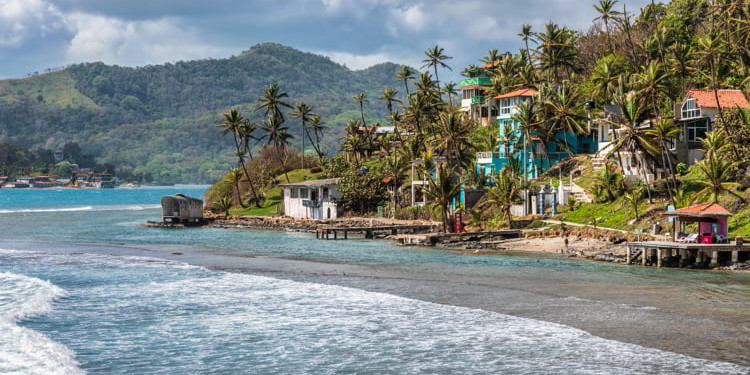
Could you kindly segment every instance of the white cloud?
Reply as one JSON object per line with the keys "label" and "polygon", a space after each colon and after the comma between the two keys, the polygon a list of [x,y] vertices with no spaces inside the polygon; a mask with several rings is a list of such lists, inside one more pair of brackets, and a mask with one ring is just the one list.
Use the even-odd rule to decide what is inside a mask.
{"label": "white cloud", "polygon": [[154,20],[128,21],[111,17],[81,13],[73,13],[67,16],[76,33],[67,48],[65,60],[70,63],[89,61],[100,61],[111,64],[132,65],[140,65],[170,61],[194,59],[229,54],[224,49],[200,41],[195,31],[181,24],[176,18],[162,18]]}
{"label": "white cloud", "polygon": [[0,46],[13,47],[17,47],[32,39],[45,38],[58,34],[67,32],[67,24],[61,12],[54,6],[43,0],[2,0],[0,3]]}
{"label": "white cloud", "polygon": [[386,62],[390,62],[410,65],[414,66],[418,60],[391,55],[384,53],[379,53],[360,55],[347,52],[335,51],[310,51],[313,53],[320,54],[328,57],[335,62],[345,65],[350,69],[355,70],[365,69],[377,64]]}

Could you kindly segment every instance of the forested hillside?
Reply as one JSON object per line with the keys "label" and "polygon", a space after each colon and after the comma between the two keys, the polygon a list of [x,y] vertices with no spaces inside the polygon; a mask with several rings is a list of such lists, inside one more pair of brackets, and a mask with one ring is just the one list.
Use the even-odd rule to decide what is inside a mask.
{"label": "forested hillside", "polygon": [[[400,67],[389,63],[377,65],[365,70],[353,71],[326,58],[276,44],[260,44],[232,58],[181,62],[135,68],[131,68],[92,63],[74,65],[64,70],[23,79],[0,81],[0,141],[24,147],[40,147],[56,149],[69,142],[77,142],[83,151],[94,155],[99,163],[112,163],[121,177],[139,176],[162,182],[199,182],[220,178],[233,163],[229,141],[222,139],[215,125],[223,120],[221,114],[231,107],[239,107],[249,117],[260,118],[261,114],[251,115],[265,86],[276,82],[289,96],[289,103],[307,103],[327,122],[330,129],[324,139],[328,152],[336,152],[342,127],[348,119],[359,117],[359,106],[351,97],[363,91],[373,100],[365,108],[365,116],[381,118],[387,114],[385,106],[375,100],[385,88],[402,86],[392,78]],[[300,129],[296,121],[289,117],[290,132],[298,141]]]}

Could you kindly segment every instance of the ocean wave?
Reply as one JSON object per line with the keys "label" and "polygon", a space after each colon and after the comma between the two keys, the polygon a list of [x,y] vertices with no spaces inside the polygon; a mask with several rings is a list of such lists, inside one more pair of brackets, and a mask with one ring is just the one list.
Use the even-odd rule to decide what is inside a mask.
{"label": "ocean wave", "polygon": [[3,287],[0,291],[0,354],[0,373],[45,374],[83,374],[74,358],[73,352],[63,345],[52,340],[40,333],[25,327],[19,326],[18,322],[36,315],[44,314],[51,311],[53,301],[66,295],[62,289],[52,283],[35,278],[11,273],[0,273],[0,283]]}
{"label": "ocean wave", "polygon": [[147,205],[149,204],[137,204],[135,205],[115,205],[93,206],[66,207],[56,208],[28,208],[6,209],[0,210],[0,214],[27,213],[44,213],[67,212],[96,211],[137,211],[155,209],[162,207],[157,204]]}

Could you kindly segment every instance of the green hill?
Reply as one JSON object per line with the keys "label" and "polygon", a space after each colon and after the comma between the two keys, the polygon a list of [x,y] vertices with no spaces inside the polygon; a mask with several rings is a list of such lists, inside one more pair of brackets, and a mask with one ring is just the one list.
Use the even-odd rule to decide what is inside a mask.
{"label": "green hill", "polygon": [[[358,107],[351,96],[363,91],[369,93],[370,101],[366,109],[367,118],[381,118],[386,115],[385,105],[376,99],[384,88],[401,86],[392,78],[400,66],[389,63],[380,64],[364,70],[353,71],[325,57],[303,52],[277,44],[261,44],[230,58],[180,62],[134,68],[92,63],[74,65],[60,71],[22,79],[0,81],[0,141],[27,147],[57,148],[67,142],[77,142],[84,152],[93,154],[99,162],[116,165],[121,176],[142,175],[161,182],[202,182],[220,178],[233,163],[228,139],[222,139],[213,124],[221,122],[221,115],[228,107],[240,107],[248,114],[255,106],[265,86],[276,82],[290,95],[289,103],[306,102],[332,127],[325,140],[328,151],[335,152],[342,125],[351,117],[358,118]],[[287,116],[292,133],[299,140],[299,124]]]}

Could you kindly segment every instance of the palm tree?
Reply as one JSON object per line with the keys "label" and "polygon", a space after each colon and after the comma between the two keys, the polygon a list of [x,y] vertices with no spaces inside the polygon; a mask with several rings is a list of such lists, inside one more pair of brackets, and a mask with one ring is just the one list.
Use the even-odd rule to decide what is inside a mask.
{"label": "palm tree", "polygon": [[[396,184],[400,181],[406,173],[409,167],[402,155],[398,153],[393,153],[384,159],[383,169],[382,173],[384,178],[391,178]],[[399,188],[397,186],[392,193],[392,218],[395,218],[396,208],[398,201]]]}
{"label": "palm tree", "polygon": [[617,172],[612,163],[606,161],[605,168],[600,172],[589,178],[593,181],[593,186],[600,191],[606,193],[607,201],[614,201],[622,188],[623,181],[622,175]]}
{"label": "palm tree", "polygon": [[247,208],[243,201],[241,194],[239,185],[243,176],[243,171],[239,169],[233,169],[228,173],[227,177],[229,181],[233,186],[235,191],[237,203],[241,205],[242,208]]}
{"label": "palm tree", "polygon": [[[258,199],[254,184],[248,173],[244,160],[245,155],[249,152],[249,141],[256,126],[250,125],[249,120],[243,117],[237,109],[231,109],[230,112],[223,114],[225,121],[217,126],[223,129],[222,134],[232,133],[236,150],[236,155],[238,158],[238,164],[243,170],[251,188],[256,207],[260,207],[260,203]],[[244,148],[243,146],[244,139]]]}
{"label": "palm tree", "polygon": [[453,71],[445,62],[447,60],[453,58],[444,54],[444,48],[435,45],[435,46],[425,51],[426,59],[421,61],[425,63],[421,68],[426,68],[433,67],[434,69],[438,89],[440,86],[440,84],[437,70],[438,66]]}
{"label": "palm tree", "polygon": [[267,139],[267,144],[273,146],[278,160],[281,161],[283,170],[288,184],[290,180],[286,169],[286,158],[284,154],[286,148],[289,144],[289,140],[294,137],[288,133],[288,127],[283,126],[283,120],[278,116],[270,116],[263,124],[262,129],[265,133],[260,138],[260,140]]}
{"label": "palm tree", "polygon": [[407,99],[410,94],[409,91],[408,82],[411,78],[412,79],[414,74],[412,69],[407,66],[402,66],[401,70],[400,71],[396,73],[395,78],[398,80],[403,82],[405,87],[405,91],[407,96]]}
{"label": "palm tree", "polygon": [[728,124],[725,120],[723,110],[719,99],[718,92],[724,69],[726,48],[725,43],[712,30],[697,39],[699,62],[705,68],[698,70],[702,75],[708,79],[714,92],[720,117],[723,124]]}
{"label": "palm tree", "polygon": [[490,49],[492,50],[488,50],[488,55],[485,57],[480,59],[481,62],[484,63],[489,66],[492,67],[496,61],[500,60],[500,55],[498,50],[496,49]]}
{"label": "palm tree", "polygon": [[534,176],[538,176],[535,149],[533,146],[534,139],[543,123],[539,118],[537,111],[537,102],[532,99],[522,103],[517,106],[517,112],[512,115],[512,119],[518,123],[523,141],[523,161],[524,181],[526,181],[528,174],[528,158],[526,154],[529,148],[531,148],[531,158],[533,162],[532,168]]}
{"label": "palm tree", "polygon": [[[431,206],[435,209],[440,209],[443,225],[443,229],[446,233],[450,232],[450,209],[454,197],[459,191],[461,185],[455,179],[455,173],[454,169],[446,165],[446,163],[440,163],[436,168],[435,178],[433,178],[431,173],[426,173],[427,177],[428,185],[424,192],[432,201]],[[425,161],[425,168],[427,168],[428,161]]]}
{"label": "palm tree", "polygon": [[635,216],[635,220],[638,221],[639,219],[639,214],[638,209],[640,204],[642,200],[643,190],[643,185],[638,184],[633,186],[631,190],[623,195],[624,203],[632,208],[634,212]]}
{"label": "palm tree", "polygon": [[462,115],[456,111],[442,112],[439,118],[439,125],[438,132],[434,140],[434,145],[436,149],[442,149],[447,162],[451,166],[461,166],[466,164],[470,158],[468,152],[474,148],[469,139],[474,127],[471,121],[466,121]]}
{"label": "palm tree", "polygon": [[[623,150],[630,152],[634,159],[638,161],[639,169],[642,173],[649,196],[649,200],[651,203],[651,196],[649,184],[646,171],[647,161],[654,161],[653,155],[659,153],[659,148],[654,144],[643,128],[642,125],[650,116],[643,98],[637,96],[636,92],[630,92],[626,94],[622,93],[616,97],[616,101],[622,113],[618,123],[605,120],[611,124],[621,128],[618,137],[614,142],[609,154],[618,153]],[[642,154],[641,161],[637,156]]]}
{"label": "palm tree", "polygon": [[264,90],[263,96],[257,100],[261,103],[255,110],[264,109],[266,117],[278,117],[281,123],[285,122],[284,116],[282,111],[282,107],[288,108],[292,108],[291,105],[283,101],[283,99],[288,98],[288,94],[281,91],[281,88],[277,84],[273,84],[266,87]]}
{"label": "palm tree", "polygon": [[697,181],[701,185],[705,187],[694,196],[694,201],[702,201],[710,196],[714,203],[719,203],[719,195],[726,192],[736,197],[744,203],[746,199],[732,190],[741,186],[740,184],[734,181],[735,173],[738,163],[730,161],[725,158],[721,158],[715,153],[711,153],[707,158],[702,160],[696,164],[706,177]]}
{"label": "palm tree", "polygon": [[609,100],[617,90],[620,75],[624,73],[626,67],[614,56],[610,55],[600,59],[591,75],[592,92],[595,96]]}
{"label": "palm tree", "polygon": [[613,46],[612,46],[610,30],[608,25],[610,20],[615,19],[622,13],[613,10],[618,1],[616,0],[599,0],[599,4],[594,4],[594,8],[600,15],[593,20],[595,21],[600,20],[604,22],[605,26],[610,53],[613,53]]}
{"label": "palm tree", "polygon": [[307,131],[306,123],[311,120],[312,112],[312,108],[304,103],[299,103],[294,109],[291,115],[301,121],[301,155],[302,153],[301,162],[301,168],[304,169],[305,148],[304,144],[305,140],[305,135]]}
{"label": "palm tree", "polygon": [[545,31],[536,35],[540,42],[537,50],[537,57],[540,68],[551,76],[554,83],[560,83],[560,70],[566,68],[574,71],[576,67],[576,58],[577,54],[575,33],[566,27],[561,28],[555,24],[550,22],[545,25]]}
{"label": "palm tree", "polygon": [[387,88],[389,89],[384,89],[382,95],[377,99],[386,101],[387,105],[387,109],[389,110],[389,114],[392,115],[393,113],[393,104],[394,102],[399,103],[403,103],[398,99],[396,98],[397,94],[398,94],[396,90],[391,88]]}
{"label": "palm tree", "polygon": [[525,44],[528,61],[528,65],[533,67],[529,45],[529,40],[534,41],[533,37],[532,26],[527,24],[523,24],[521,32],[517,36],[521,37]]}
{"label": "palm tree", "polygon": [[444,87],[442,91],[446,94],[448,95],[450,106],[453,106],[454,102],[453,104],[452,96],[458,94],[457,86],[456,83],[452,82],[447,82]]}
{"label": "palm tree", "polygon": [[363,92],[362,92],[352,97],[359,104],[360,108],[362,122],[363,126],[366,126],[366,122],[364,116],[363,107],[364,103],[369,103],[369,101],[367,98],[367,94]]}
{"label": "palm tree", "polygon": [[671,98],[672,86],[671,82],[672,76],[670,71],[663,68],[663,64],[655,60],[651,60],[647,66],[643,68],[642,73],[636,75],[636,80],[641,89],[640,89],[639,93],[643,94],[650,97],[654,112],[660,118],[660,111],[657,102],[660,95],[665,95]]}
{"label": "palm tree", "polygon": [[580,122],[584,118],[579,112],[577,107],[578,99],[578,91],[569,85],[564,85],[555,91],[554,95],[546,100],[545,103],[551,115],[549,119],[553,122],[554,129],[562,131],[566,151],[572,157],[573,151],[568,144],[568,133],[572,133],[574,137],[587,132]]}
{"label": "palm tree", "polygon": [[[312,116],[310,120],[310,124],[308,133],[308,137],[310,137],[310,130],[315,136],[315,140],[314,147],[321,161],[324,155],[320,146],[320,138],[324,132],[327,128],[321,119],[321,115],[317,114]],[[311,138],[310,140],[312,144],[313,143]]]}
{"label": "palm tree", "polygon": [[677,188],[677,183],[674,169],[672,165],[672,159],[673,155],[669,146],[673,140],[677,139],[677,138],[683,130],[676,126],[671,119],[661,119],[652,128],[645,131],[646,135],[650,136],[657,147],[659,148],[662,159],[663,166],[668,166],[672,182],[672,186],[668,187],[670,198],[673,204],[676,204],[672,191],[672,190]]}
{"label": "palm tree", "polygon": [[218,201],[214,203],[213,208],[216,211],[225,215],[223,216],[227,216],[229,211],[230,210],[232,205],[232,201],[230,197],[223,197],[218,200]]}
{"label": "palm tree", "polygon": [[730,144],[727,140],[727,136],[725,132],[721,130],[706,132],[704,138],[701,138],[702,147],[700,150],[704,152],[704,158],[706,158],[713,154],[717,154],[720,155],[729,148]]}
{"label": "palm tree", "polygon": [[519,183],[515,176],[506,169],[497,176],[495,178],[495,184],[488,192],[489,198],[487,203],[496,207],[497,209],[506,220],[509,228],[512,227],[512,217],[511,210],[513,205],[518,203],[522,200],[520,192]]}

